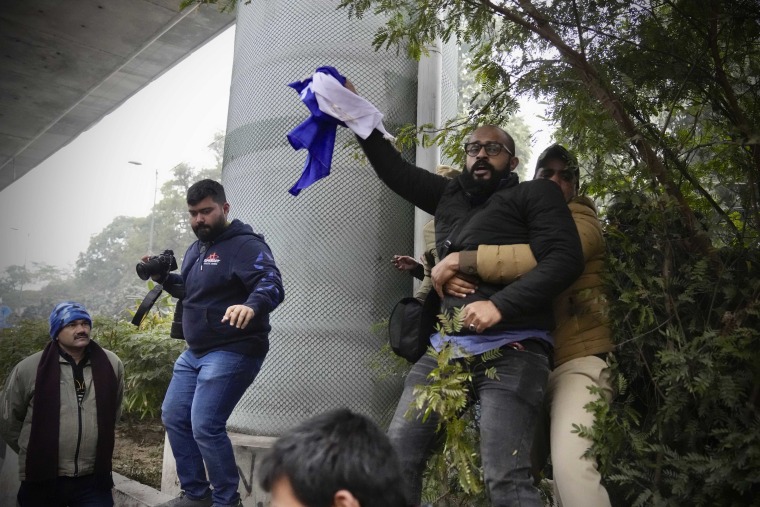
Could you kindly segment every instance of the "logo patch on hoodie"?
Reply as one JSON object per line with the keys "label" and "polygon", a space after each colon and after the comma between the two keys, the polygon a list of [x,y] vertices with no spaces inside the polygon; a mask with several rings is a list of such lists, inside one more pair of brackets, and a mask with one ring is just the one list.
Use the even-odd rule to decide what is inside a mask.
{"label": "logo patch on hoodie", "polygon": [[209,266],[211,265],[216,266],[220,261],[221,260],[219,256],[215,252],[211,252],[208,256],[204,258],[203,263],[204,266]]}

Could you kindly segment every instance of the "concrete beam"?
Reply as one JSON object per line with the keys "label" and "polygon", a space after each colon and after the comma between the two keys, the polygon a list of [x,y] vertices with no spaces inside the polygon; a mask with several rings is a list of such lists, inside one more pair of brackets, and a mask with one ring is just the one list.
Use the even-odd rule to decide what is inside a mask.
{"label": "concrete beam", "polygon": [[134,94],[234,23],[234,14],[220,13],[215,6],[198,6],[179,12],[179,0],[5,0],[0,11],[0,154],[0,191],[88,129]]}

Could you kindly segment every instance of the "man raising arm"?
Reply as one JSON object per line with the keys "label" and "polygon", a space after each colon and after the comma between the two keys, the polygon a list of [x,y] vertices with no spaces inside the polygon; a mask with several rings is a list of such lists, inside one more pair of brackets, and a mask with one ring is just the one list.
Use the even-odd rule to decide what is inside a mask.
{"label": "man raising arm", "polygon": [[[481,401],[480,433],[482,461],[487,489],[494,506],[542,506],[538,491],[533,487],[530,471],[530,450],[537,416],[549,371],[552,344],[549,332],[554,326],[550,302],[581,273],[583,262],[579,238],[561,193],[554,183],[542,180],[520,184],[513,171],[519,162],[514,153],[514,141],[508,133],[493,124],[476,127],[464,147],[467,156],[464,170],[459,177],[449,180],[406,162],[398,151],[377,130],[359,142],[378,176],[395,192],[424,211],[435,215],[436,246],[441,260],[453,252],[476,250],[480,244],[528,243],[536,254],[538,267],[513,284],[479,283],[476,290],[465,298],[443,297],[442,311],[463,307],[464,329],[447,340],[463,353],[476,356],[473,362],[463,362],[463,367],[471,369],[473,394]],[[389,436],[400,457],[408,500],[420,502],[422,473],[434,446],[438,421],[434,415],[423,422],[419,411],[410,419],[404,417],[414,398],[414,386],[426,383],[428,374],[436,365],[435,359],[426,355],[417,361],[406,378],[404,390],[389,429]],[[437,349],[443,346],[442,337],[433,334],[432,343]],[[482,358],[483,353],[500,350],[498,357]],[[487,375],[487,371],[496,371],[496,376]]]}

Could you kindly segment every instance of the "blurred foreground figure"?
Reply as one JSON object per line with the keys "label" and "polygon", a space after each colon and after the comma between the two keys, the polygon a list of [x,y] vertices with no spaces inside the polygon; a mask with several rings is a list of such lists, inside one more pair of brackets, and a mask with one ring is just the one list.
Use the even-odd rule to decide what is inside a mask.
{"label": "blurred foreground figure", "polygon": [[400,469],[396,455],[386,435],[369,419],[345,409],[339,409],[313,417],[279,438],[271,450],[264,458],[259,466],[259,477],[262,488],[271,493],[271,507],[405,507]]}

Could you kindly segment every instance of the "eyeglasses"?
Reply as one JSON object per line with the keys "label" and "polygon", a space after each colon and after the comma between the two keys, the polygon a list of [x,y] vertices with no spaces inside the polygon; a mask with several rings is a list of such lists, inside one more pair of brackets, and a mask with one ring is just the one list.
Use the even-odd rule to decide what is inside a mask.
{"label": "eyeglasses", "polygon": [[480,153],[481,149],[485,148],[486,155],[493,157],[499,155],[503,149],[512,156],[514,155],[510,149],[506,145],[495,142],[490,142],[483,144],[476,142],[472,142],[464,144],[464,149],[467,155],[472,156],[476,156]]}
{"label": "eyeglasses", "polygon": [[538,173],[538,178],[545,179],[550,179],[554,176],[555,172],[559,175],[561,179],[567,182],[571,182],[576,179],[576,175],[574,171],[565,169],[557,171],[553,169],[547,168],[541,168]]}

